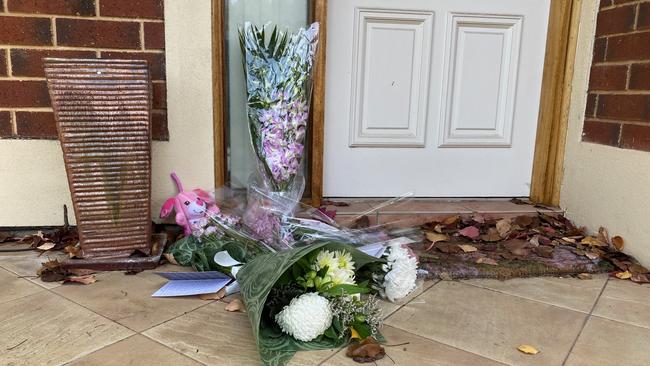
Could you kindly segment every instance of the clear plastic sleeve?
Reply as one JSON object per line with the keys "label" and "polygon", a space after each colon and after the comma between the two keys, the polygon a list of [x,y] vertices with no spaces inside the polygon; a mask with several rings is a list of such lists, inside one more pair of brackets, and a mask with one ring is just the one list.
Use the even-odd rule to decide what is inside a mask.
{"label": "clear plastic sleeve", "polygon": [[[256,27],[247,22],[239,33],[244,60],[244,68],[246,79],[248,122],[252,145],[257,161],[255,173],[251,176],[248,186],[248,206],[242,219],[265,243],[277,249],[288,249],[293,239],[288,232],[282,230],[283,217],[292,216],[296,207],[287,203],[298,202],[304,191],[303,159],[312,87],[312,73],[318,41],[319,23],[314,23],[309,27],[290,34],[280,31],[276,27],[270,32],[268,26]],[[269,207],[277,202],[282,205]]]}

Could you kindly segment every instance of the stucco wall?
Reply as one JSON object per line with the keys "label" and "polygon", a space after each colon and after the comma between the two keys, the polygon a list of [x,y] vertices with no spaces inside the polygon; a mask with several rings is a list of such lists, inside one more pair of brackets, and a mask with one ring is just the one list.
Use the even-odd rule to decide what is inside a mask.
{"label": "stucco wall", "polygon": [[[187,186],[211,187],[214,183],[213,161],[211,50],[211,0],[164,0],[165,19],[167,74],[169,142],[153,142],[152,206],[155,217],[164,200],[176,192],[169,175],[171,170],[175,170]],[[72,208],[59,141],[31,140],[0,140],[0,226],[27,226],[56,225],[62,223],[62,205],[67,204],[72,216]]]}
{"label": "stucco wall", "polygon": [[561,193],[561,204],[570,218],[594,231],[600,226],[608,227],[610,235],[621,235],[625,240],[625,252],[634,256],[646,265],[650,265],[650,153],[646,152],[619,149],[614,147],[583,142],[581,138],[592,54],[596,14],[599,3],[597,0],[585,0],[582,7],[581,20],[570,108],[563,181]]}

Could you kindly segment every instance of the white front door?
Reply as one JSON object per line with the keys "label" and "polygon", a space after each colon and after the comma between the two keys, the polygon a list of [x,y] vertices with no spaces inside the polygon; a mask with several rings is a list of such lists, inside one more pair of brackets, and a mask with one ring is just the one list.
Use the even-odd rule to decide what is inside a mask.
{"label": "white front door", "polygon": [[533,155],[537,124],[550,0],[329,0],[328,5],[324,166],[324,195],[332,197],[387,197],[409,192],[422,197],[529,196]]}

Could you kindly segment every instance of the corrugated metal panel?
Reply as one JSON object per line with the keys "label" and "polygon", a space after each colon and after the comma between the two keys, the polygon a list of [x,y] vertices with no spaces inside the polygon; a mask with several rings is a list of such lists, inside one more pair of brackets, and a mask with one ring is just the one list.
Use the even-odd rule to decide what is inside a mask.
{"label": "corrugated metal panel", "polygon": [[136,250],[150,255],[151,221],[151,204],[150,200],[151,184],[151,86],[147,62],[143,60],[58,59],[47,58],[45,62],[45,71],[64,157],[69,184],[72,196],[82,250],[85,258],[112,257],[128,256]]}

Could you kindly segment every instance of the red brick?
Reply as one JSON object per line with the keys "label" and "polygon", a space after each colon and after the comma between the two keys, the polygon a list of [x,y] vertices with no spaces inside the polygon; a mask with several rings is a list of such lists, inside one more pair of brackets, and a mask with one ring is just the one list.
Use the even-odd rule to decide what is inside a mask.
{"label": "red brick", "polygon": [[8,2],[8,8],[9,12],[16,12],[42,14],[69,15],[95,16],[95,0],[12,0]]}
{"label": "red brick", "polygon": [[636,11],[636,5],[629,5],[600,11],[597,19],[596,36],[600,36],[618,33],[623,33],[633,30]]}
{"label": "red brick", "polygon": [[600,94],[598,100],[597,117],[603,118],[607,118],[626,121],[650,121],[650,95],[634,94]]}
{"label": "red brick", "polygon": [[640,1],[638,0],[613,0],[613,4],[615,5],[619,5],[633,2]]}
{"label": "red brick", "polygon": [[637,29],[641,30],[642,29],[650,29],[650,2],[644,2],[639,5],[637,24]]}
{"label": "red brick", "polygon": [[16,117],[17,135],[22,138],[58,139],[58,138],[53,112],[26,112],[16,111]]}
{"label": "red brick", "polygon": [[140,24],[136,22],[104,21],[80,19],[67,19],[57,18],[56,21],[58,44],[62,46],[83,47],[115,48],[136,49],[140,48]]}
{"label": "red brick", "polygon": [[0,111],[0,137],[8,137],[12,136],[11,116],[9,111]]}
{"label": "red brick", "polygon": [[595,114],[597,95],[595,94],[588,94],[587,99],[585,111],[585,116],[588,117],[593,117]]}
{"label": "red brick", "polygon": [[124,17],[133,18],[147,18],[162,19],[164,15],[163,6],[163,0],[132,0],[128,1],[120,0],[100,0],[100,15],[103,16]]}
{"label": "red brick", "polygon": [[164,53],[154,53],[132,52],[117,52],[107,51],[105,52],[101,52],[101,57],[108,59],[130,59],[147,60],[149,64],[149,68],[152,80],[165,80],[165,57]]}
{"label": "red brick", "polygon": [[0,13],[4,12],[4,4],[3,0],[0,0]]}
{"label": "red brick", "polygon": [[604,65],[602,66],[592,66],[589,83],[589,90],[624,90],[626,87],[628,65]]}
{"label": "red brick", "polygon": [[165,83],[153,83],[153,109],[165,109],[167,104],[167,94],[166,87]]}
{"label": "red brick", "polygon": [[48,57],[75,58],[95,58],[96,54],[94,51],[60,50],[46,50],[24,49],[12,49],[11,52],[12,72],[14,76],[40,77],[44,77],[43,58]]}
{"label": "red brick", "polygon": [[6,50],[2,49],[0,49],[0,76],[7,76],[8,74],[7,62],[6,55]]}
{"label": "red brick", "polygon": [[620,142],[620,147],[628,149],[632,149],[646,151],[650,151],[650,126],[642,125],[627,125],[623,125]]}
{"label": "red brick", "polygon": [[145,48],[150,49],[165,49],[165,44],[164,23],[153,23],[149,22],[144,24],[145,42]]}
{"label": "red brick", "polygon": [[600,8],[605,8],[603,7],[611,6],[612,4],[612,0],[600,0]]}
{"label": "red brick", "polygon": [[621,128],[621,124],[617,123],[603,122],[587,120],[584,123],[582,137],[582,141],[614,146],[618,146],[618,142]]}
{"label": "red brick", "polygon": [[45,80],[26,80],[22,81],[18,80],[0,80],[0,107],[6,108],[15,107],[50,107],[50,100]]}
{"label": "red brick", "polygon": [[604,61],[607,44],[607,38],[597,38],[594,43],[594,48],[593,63],[601,62]]}
{"label": "red brick", "polygon": [[167,126],[167,115],[165,111],[152,111],[152,136],[154,140],[165,141],[169,141],[169,134]]}
{"label": "red brick", "polygon": [[650,32],[644,32],[618,36],[609,37],[606,53],[606,61],[618,61],[637,60],[650,59],[650,38]]}
{"label": "red brick", "polygon": [[634,90],[650,90],[650,63],[645,63],[641,64],[631,64],[629,89]]}
{"label": "red brick", "polygon": [[50,19],[43,18],[23,17],[18,17],[0,16],[0,44],[13,45],[52,45],[52,40],[51,23]]}

